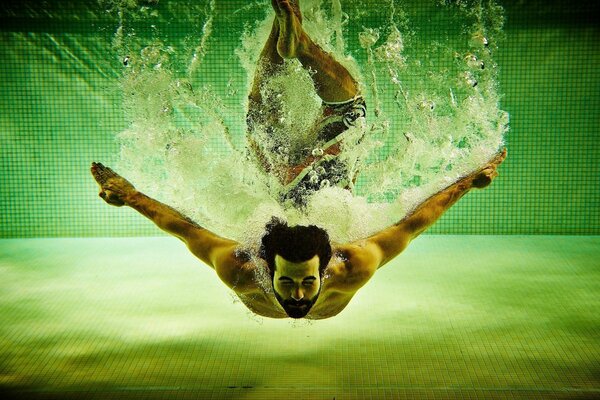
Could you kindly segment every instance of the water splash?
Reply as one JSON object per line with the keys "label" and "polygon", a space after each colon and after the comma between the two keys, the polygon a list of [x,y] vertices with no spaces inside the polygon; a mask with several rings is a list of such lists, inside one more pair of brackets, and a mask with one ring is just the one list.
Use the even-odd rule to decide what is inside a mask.
{"label": "water splash", "polygon": [[[233,65],[224,75],[237,68],[245,70],[247,91],[233,90],[230,78],[222,90],[201,78],[203,64],[210,62],[210,52],[219,49],[212,35],[219,30],[219,16],[214,0],[178,12],[178,19],[189,24],[189,32],[177,40],[161,37],[161,27],[170,22],[160,18],[176,11],[149,1],[137,3],[133,1],[111,3],[120,20],[113,40],[116,56],[123,65],[122,88],[130,127],[119,135],[122,162],[120,168],[142,191],[178,209],[210,230],[256,247],[265,223],[274,215],[285,219],[291,224],[316,224],[326,229],[337,243],[359,238],[395,223],[427,197],[485,164],[502,144],[509,116],[498,108],[497,66],[491,57],[502,34],[502,9],[490,2],[468,1],[390,2],[374,11],[341,1],[303,0],[304,27],[316,43],[335,56],[359,81],[368,105],[368,119],[346,133],[340,157],[350,172],[359,171],[353,194],[322,179],[319,190],[311,196],[303,209],[280,201],[283,185],[274,174],[267,174],[246,147],[245,127],[246,100],[260,51],[269,32],[273,16],[268,5],[257,2],[243,5],[244,13],[252,10],[266,16],[257,23],[246,21],[246,28],[240,31],[236,54],[241,67]],[[270,129],[258,129],[252,136],[267,152],[269,163],[293,162],[299,154],[324,151],[315,145],[314,133],[307,129],[318,117],[320,104],[308,72],[292,59],[260,89],[263,97],[268,98],[279,116]],[[315,168],[312,172],[318,181],[324,173]],[[243,15],[232,10],[227,18]]]}

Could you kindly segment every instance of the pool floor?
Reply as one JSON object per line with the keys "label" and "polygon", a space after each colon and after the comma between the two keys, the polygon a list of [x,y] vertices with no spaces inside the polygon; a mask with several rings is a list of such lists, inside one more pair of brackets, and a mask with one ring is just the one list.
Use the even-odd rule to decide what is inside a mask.
{"label": "pool floor", "polygon": [[0,240],[0,398],[40,399],[488,399],[600,399],[600,237],[530,236],[430,236],[419,237],[400,257],[379,271],[338,317],[320,321],[271,320],[253,316],[218,279],[214,272],[190,255],[184,245],[172,238],[98,239],[44,239]]}

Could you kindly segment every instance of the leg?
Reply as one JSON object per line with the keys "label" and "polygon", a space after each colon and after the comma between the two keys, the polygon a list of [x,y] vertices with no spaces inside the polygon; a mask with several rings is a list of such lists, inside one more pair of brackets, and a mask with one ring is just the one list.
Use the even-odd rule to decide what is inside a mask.
{"label": "leg", "polygon": [[277,43],[279,35],[279,22],[275,18],[271,32],[264,46],[259,58],[253,82],[251,91],[249,95],[249,108],[247,117],[249,128],[255,123],[266,123],[271,118],[275,117],[271,111],[266,99],[263,99],[260,92],[261,87],[266,80],[280,69],[284,61],[277,51]]}
{"label": "leg", "polygon": [[257,64],[257,68],[254,77],[252,88],[249,97],[251,102],[259,103],[262,101],[260,93],[261,84],[270,76],[274,74],[282,65],[284,61],[277,51],[277,43],[279,35],[279,24],[277,19],[275,19],[269,36],[262,50]]}
{"label": "leg", "polygon": [[354,98],[358,92],[357,84],[348,71],[331,56],[318,46],[312,40],[304,31],[302,27],[302,19],[297,0],[272,0],[273,5],[280,28],[279,36],[277,44],[277,51],[282,58],[297,58],[305,68],[315,72],[311,75],[316,87],[318,94],[324,102],[341,102]]}

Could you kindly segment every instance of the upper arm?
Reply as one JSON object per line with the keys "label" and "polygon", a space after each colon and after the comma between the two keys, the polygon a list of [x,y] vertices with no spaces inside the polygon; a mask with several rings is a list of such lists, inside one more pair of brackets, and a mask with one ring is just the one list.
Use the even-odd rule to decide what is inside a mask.
{"label": "upper arm", "polygon": [[186,244],[191,253],[208,265],[214,269],[220,260],[221,261],[229,255],[232,255],[239,243],[229,239],[221,237],[203,228],[191,227],[181,238]]}
{"label": "upper arm", "polygon": [[380,252],[374,245],[365,241],[361,241],[341,246],[335,249],[343,261],[333,268],[331,276],[332,278],[330,287],[338,291],[348,293],[354,293],[361,287],[371,278],[378,268],[380,257]]}
{"label": "upper arm", "polygon": [[377,268],[380,268],[399,254],[406,248],[413,237],[410,226],[401,222],[374,234],[367,238],[362,240],[365,251],[376,260]]}
{"label": "upper arm", "polygon": [[221,281],[229,287],[237,292],[247,292],[255,289],[256,284],[254,270],[255,266],[250,261],[248,256],[240,250],[238,242],[224,238],[205,230],[187,236],[186,243],[191,252],[209,266],[214,269]]}

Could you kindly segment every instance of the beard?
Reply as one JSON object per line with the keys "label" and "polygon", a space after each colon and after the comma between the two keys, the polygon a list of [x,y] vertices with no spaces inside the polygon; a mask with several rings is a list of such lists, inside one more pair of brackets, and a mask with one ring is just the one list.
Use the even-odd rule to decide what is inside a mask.
{"label": "beard", "polygon": [[284,309],[287,315],[291,318],[297,319],[305,317],[308,313],[314,304],[320,292],[316,295],[310,300],[303,299],[298,301],[291,299],[283,300],[275,290],[274,291],[275,297]]}

